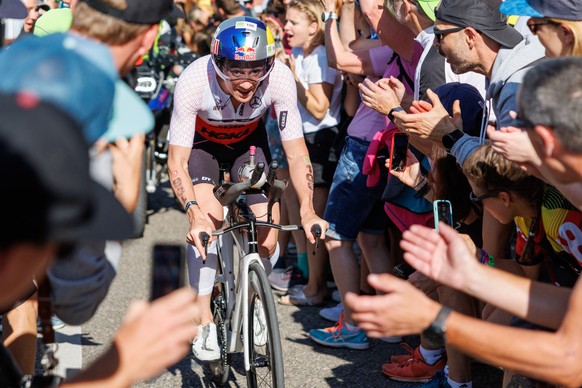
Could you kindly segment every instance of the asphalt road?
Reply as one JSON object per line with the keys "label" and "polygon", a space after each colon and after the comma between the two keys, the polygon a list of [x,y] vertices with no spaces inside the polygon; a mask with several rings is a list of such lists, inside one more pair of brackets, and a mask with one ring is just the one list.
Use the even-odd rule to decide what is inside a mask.
{"label": "asphalt road", "polygon": [[[414,386],[389,380],[381,374],[381,365],[389,359],[390,355],[405,353],[401,346],[372,339],[370,350],[364,351],[325,348],[314,344],[306,335],[310,329],[327,326],[328,322],[319,317],[317,307],[307,307],[301,308],[277,305],[280,324],[285,364],[286,387],[391,387]],[[184,243],[187,226],[187,220],[183,213],[175,207],[175,201],[167,183],[149,198],[149,215],[144,237],[124,243],[124,250],[120,271],[109,292],[108,296],[92,320],[81,327],[82,363],[85,367],[107,348],[131,300],[149,297],[152,246],[157,243]],[[157,378],[141,383],[136,387],[212,387],[207,367],[188,354],[180,363],[171,367]],[[474,387],[501,387],[501,370],[480,364],[473,364]],[[247,387],[242,364],[242,355],[235,355],[229,387]],[[414,346],[418,344],[417,337],[407,337],[405,341]]]}

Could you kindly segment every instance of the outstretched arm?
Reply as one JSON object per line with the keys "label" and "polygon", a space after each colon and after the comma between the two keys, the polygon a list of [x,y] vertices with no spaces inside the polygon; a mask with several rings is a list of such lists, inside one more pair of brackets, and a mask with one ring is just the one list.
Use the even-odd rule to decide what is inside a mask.
{"label": "outstretched arm", "polygon": [[[582,385],[582,368],[579,361],[582,354],[582,332],[580,328],[582,321],[582,285],[578,284],[573,293],[564,321],[556,333],[513,328],[494,324],[453,312],[449,316],[445,323],[447,344],[455,347],[464,353],[492,364],[543,380],[574,387]],[[434,320],[441,306],[430,299],[419,290],[407,282],[387,274],[368,276],[371,287],[384,291],[385,295],[369,296],[359,296],[349,292],[344,301],[353,311],[353,319],[372,337],[379,337],[421,333]]]}
{"label": "outstretched arm", "polygon": [[403,234],[401,245],[405,252],[404,257],[414,268],[437,281],[466,293],[511,313],[519,317],[549,328],[557,328],[562,324],[571,292],[570,289],[533,281],[525,277],[515,275],[480,263],[470,251],[463,238],[453,229],[440,223],[438,232],[432,229],[417,225],[413,226]]}
{"label": "outstretched arm", "polygon": [[153,377],[185,356],[189,350],[191,342],[196,334],[196,326],[192,323],[198,318],[199,312],[195,304],[196,294],[189,287],[174,292],[151,303],[141,301],[132,303],[129,308],[123,323],[117,332],[111,348],[92,365],[63,384],[62,388],[121,387],[127,387],[142,380]]}

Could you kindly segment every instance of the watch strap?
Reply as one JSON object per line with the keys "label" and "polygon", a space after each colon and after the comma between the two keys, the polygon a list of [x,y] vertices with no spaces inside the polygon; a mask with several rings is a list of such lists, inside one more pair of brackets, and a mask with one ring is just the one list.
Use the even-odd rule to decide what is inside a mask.
{"label": "watch strap", "polygon": [[387,117],[393,122],[394,120],[394,116],[392,115],[396,112],[399,112],[404,110],[401,106],[397,106],[397,107],[392,108],[387,115]]}
{"label": "watch strap", "polygon": [[445,135],[444,135],[442,139],[442,143],[445,148],[447,152],[451,150],[458,140],[463,137],[464,133],[461,129],[457,129]]}

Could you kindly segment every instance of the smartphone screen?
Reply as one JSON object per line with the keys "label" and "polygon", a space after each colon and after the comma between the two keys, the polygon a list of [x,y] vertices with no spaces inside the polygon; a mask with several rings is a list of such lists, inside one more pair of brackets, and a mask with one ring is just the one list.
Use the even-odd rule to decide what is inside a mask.
{"label": "smartphone screen", "polygon": [[390,164],[390,169],[396,171],[404,171],[406,164],[406,157],[408,148],[408,144],[409,140],[408,135],[404,133],[396,133],[393,138],[392,144]]}
{"label": "smartphone screen", "polygon": [[184,286],[184,247],[177,245],[170,245],[156,244],[153,249],[152,277],[151,292],[151,300],[156,299]]}
{"label": "smartphone screen", "polygon": [[438,223],[443,222],[450,226],[453,226],[452,207],[450,201],[446,200],[436,200],[433,202],[434,216],[435,228],[438,232]]}

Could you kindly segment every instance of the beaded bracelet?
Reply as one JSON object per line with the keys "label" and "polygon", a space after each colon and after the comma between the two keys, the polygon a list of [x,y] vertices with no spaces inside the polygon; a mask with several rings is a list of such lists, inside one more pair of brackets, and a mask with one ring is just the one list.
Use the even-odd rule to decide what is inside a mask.
{"label": "beaded bracelet", "polygon": [[189,201],[185,204],[184,209],[186,213],[187,213],[189,209],[192,205],[194,205],[198,206],[198,205],[197,201]]}
{"label": "beaded bracelet", "polygon": [[480,262],[485,265],[487,265],[491,267],[493,267],[495,263],[494,257],[493,256],[489,254],[483,249],[481,249],[481,253]]}

